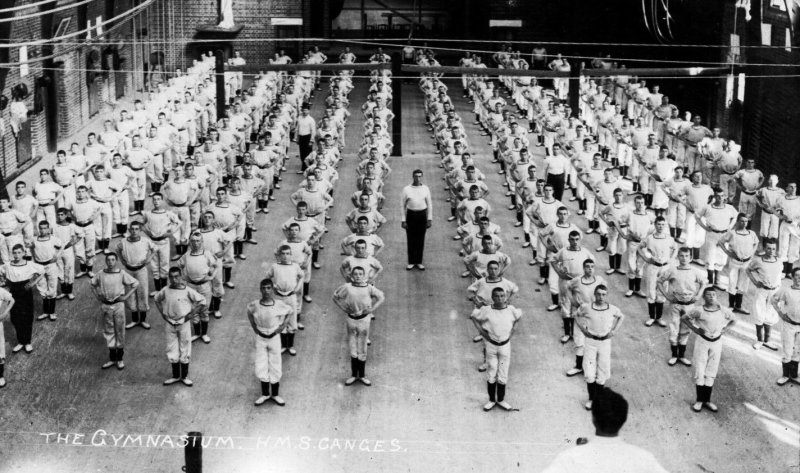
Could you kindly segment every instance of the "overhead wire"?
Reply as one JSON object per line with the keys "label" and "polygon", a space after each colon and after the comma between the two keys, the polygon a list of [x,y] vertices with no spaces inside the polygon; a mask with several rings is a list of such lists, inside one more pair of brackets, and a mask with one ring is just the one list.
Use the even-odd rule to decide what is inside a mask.
{"label": "overhead wire", "polygon": [[60,1],[58,0],[43,0],[38,2],[6,8],[0,9],[0,14],[29,9],[39,6]]}
{"label": "overhead wire", "polygon": [[[688,64],[708,66],[732,66],[741,65],[771,67],[798,67],[796,63],[759,63],[732,61],[686,60],[632,57],[617,57],[607,56],[600,59],[619,62],[665,64]],[[323,39],[319,41],[338,42],[349,44],[359,44],[380,47],[396,47],[399,45],[380,41],[351,39],[345,40],[331,39],[327,40]],[[495,54],[496,50],[464,48],[451,48],[440,46],[427,46],[426,49],[453,52],[466,52],[484,54]],[[172,43],[178,45],[184,45],[188,43],[215,43],[219,40],[210,39],[208,40],[187,38]],[[228,42],[274,42],[274,38],[249,38],[247,39],[233,39]],[[562,59],[591,60],[598,56],[561,54]],[[97,46],[131,44],[131,41],[93,41]],[[161,46],[165,44],[163,40],[136,41],[141,45],[156,45]],[[282,41],[301,41],[312,42],[317,39],[301,38],[281,38]],[[77,42],[56,41],[53,42],[62,45],[85,45],[85,41]],[[0,66],[13,65],[13,63],[7,63]],[[0,42],[0,48],[5,47]]]}
{"label": "overhead wire", "polygon": [[[698,75],[696,76],[648,76],[647,80],[656,79],[674,79],[678,80],[705,79],[726,79],[729,75]],[[800,74],[748,74],[747,78],[799,78]],[[64,69],[56,67],[43,67],[31,66],[30,71],[42,71],[55,70],[64,72]],[[392,79],[419,79],[419,74],[412,74],[410,75],[391,75]],[[99,69],[77,68],[70,68],[69,72],[97,72]],[[128,69],[114,69],[114,72],[129,73],[139,74],[143,70]],[[451,73],[453,74],[445,74],[449,77],[439,77],[443,79],[456,79],[460,80],[461,74]],[[248,77],[255,77],[261,75],[261,73],[249,72],[243,72],[242,75]],[[320,77],[329,78],[341,77],[337,74],[324,74]],[[564,79],[577,80],[579,77],[564,77]],[[325,63],[320,65],[319,69],[325,70]],[[531,77],[536,78],[535,70],[532,71]],[[219,73],[211,72],[212,76]],[[583,76],[591,76],[590,73]],[[552,78],[543,76],[540,78]]]}
{"label": "overhead wire", "polygon": [[[154,0],[144,0],[142,3],[110,19],[103,21],[98,24],[67,34],[54,38],[42,39],[6,44],[0,42],[0,48],[8,48],[25,46],[29,47],[50,44],[58,44],[61,39],[71,38],[82,35],[101,26],[105,26],[117,21],[127,21],[131,15],[139,14],[142,10],[152,4]],[[1,64],[0,67],[6,67],[10,65],[19,65],[23,62],[10,62]],[[111,31],[115,30],[116,24],[107,30],[104,27],[104,35],[106,35]],[[89,41],[80,41],[72,44],[81,46],[85,46]],[[27,63],[36,62],[43,59],[40,57],[27,61]],[[56,55],[49,56],[46,58],[56,57],[63,53]],[[111,44],[119,44],[115,42]],[[15,41],[20,41],[16,38]]]}
{"label": "overhead wire", "polygon": [[93,0],[80,0],[79,2],[67,5],[62,6],[55,8],[24,15],[18,16],[4,17],[0,17],[0,23],[16,21],[40,17],[49,14],[84,5],[92,1]]}

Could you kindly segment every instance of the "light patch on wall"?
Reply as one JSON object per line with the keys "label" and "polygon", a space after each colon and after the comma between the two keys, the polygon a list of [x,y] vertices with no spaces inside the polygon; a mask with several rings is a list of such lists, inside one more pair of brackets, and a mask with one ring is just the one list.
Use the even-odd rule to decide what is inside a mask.
{"label": "light patch on wall", "polygon": [[726,108],[730,107],[733,99],[735,77],[732,74],[727,76],[726,81],[726,87],[725,104]]}
{"label": "light patch on wall", "polygon": [[763,46],[770,46],[771,44],[772,29],[772,25],[768,23],[761,23],[761,42]]}
{"label": "light patch on wall", "polygon": [[103,35],[103,21],[102,16],[97,16],[96,21],[96,28],[95,30],[98,37]]}
{"label": "light patch on wall", "polygon": [[746,77],[744,73],[740,73],[738,76],[737,93],[737,100],[743,103],[745,96],[745,79]]}
{"label": "light patch on wall", "polygon": [[19,60],[21,64],[19,69],[20,73],[20,77],[24,77],[28,75],[29,71],[29,66],[27,62],[28,60],[28,54],[27,47],[28,46],[24,45],[19,47]]}

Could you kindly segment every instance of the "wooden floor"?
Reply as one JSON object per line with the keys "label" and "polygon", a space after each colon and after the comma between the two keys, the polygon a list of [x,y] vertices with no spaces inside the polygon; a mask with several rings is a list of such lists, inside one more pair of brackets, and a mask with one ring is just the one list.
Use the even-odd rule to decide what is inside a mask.
{"label": "wooden floor", "polygon": [[[128,331],[125,371],[99,369],[107,354],[98,325],[97,305],[89,298],[86,279],[77,284],[78,300],[58,303],[59,321],[36,323],[33,355],[9,355],[7,362],[8,387],[0,391],[0,472],[179,471],[184,461],[179,435],[198,430],[208,437],[204,457],[206,472],[482,471],[540,471],[556,453],[572,445],[577,437],[591,434],[591,416],[581,407],[587,393],[582,378],[565,378],[564,373],[574,360],[572,346],[559,344],[560,317],[542,310],[550,301],[546,288],[537,285],[538,269],[527,265],[530,254],[521,248],[522,236],[514,221],[486,140],[479,136],[468,107],[452,83],[452,96],[469,131],[476,163],[487,175],[494,220],[503,228],[504,250],[514,261],[506,275],[521,287],[516,304],[525,314],[515,338],[507,399],[520,411],[484,413],[485,375],[477,371],[481,346],[473,343],[468,304],[453,224],[445,221],[449,211],[431,140],[423,124],[421,96],[415,86],[403,85],[404,156],[390,160],[394,171],[385,186],[387,224],[381,235],[387,246],[380,258],[387,270],[377,284],[388,297],[373,326],[367,370],[373,387],[342,385],[349,372],[344,316],[330,302],[331,291],[340,284],[338,242],[348,233],[342,217],[351,209],[348,197],[355,190],[354,155],[363,123],[359,110],[367,91],[363,82],[351,94],[351,118],[333,213],[321,258],[323,269],[314,272],[310,291],[315,300],[304,313],[305,330],[297,338],[298,357],[284,356],[282,390],[288,405],[253,407],[259,388],[253,372],[252,334],[242,309],[258,295],[257,283],[281,236],[277,227],[293,213],[287,196],[298,187],[298,160],[292,160],[269,216],[257,216],[259,245],[245,248],[249,259],[234,270],[235,290],[227,292],[223,305],[224,319],[211,321],[211,345],[194,344],[191,369],[195,387],[161,386],[170,371],[164,353],[163,323],[151,308],[152,331]],[[743,323],[727,338],[713,397],[721,409],[717,415],[691,412],[694,390],[690,368],[668,367],[667,329],[644,327],[646,302],[621,298],[627,281],[614,275],[612,299],[629,317],[614,342],[612,378],[607,384],[627,396],[631,407],[625,438],[652,451],[671,472],[798,472],[799,386],[775,386],[780,370],[779,356],[770,351],[752,351],[753,327]],[[423,169],[434,196],[435,218],[426,243],[426,272],[405,272],[405,236],[400,227],[399,193],[415,168]],[[319,98],[311,115],[322,115]],[[586,238],[589,247],[597,246],[596,236]],[[605,270],[606,258],[601,255],[599,269]]]}

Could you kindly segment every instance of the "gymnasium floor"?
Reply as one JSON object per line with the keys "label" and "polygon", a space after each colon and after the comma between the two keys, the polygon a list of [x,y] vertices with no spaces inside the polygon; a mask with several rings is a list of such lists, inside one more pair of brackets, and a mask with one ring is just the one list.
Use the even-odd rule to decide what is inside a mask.
{"label": "gymnasium floor", "polygon": [[[508,398],[519,412],[481,411],[486,398],[485,375],[476,371],[482,352],[471,340],[474,330],[467,317],[471,309],[453,236],[456,224],[446,222],[449,210],[432,142],[423,122],[422,97],[415,85],[403,85],[403,156],[390,159],[394,171],[386,182],[384,216],[389,220],[381,234],[387,246],[379,258],[387,269],[376,284],[388,297],[373,323],[367,372],[374,386],[343,386],[349,371],[344,316],[330,301],[332,290],[340,284],[338,242],[348,233],[344,220],[355,185],[355,155],[363,123],[359,109],[366,96],[366,83],[361,81],[351,95],[351,117],[333,212],[320,261],[324,267],[312,277],[311,292],[314,301],[304,313],[305,330],[297,336],[298,357],[284,356],[281,392],[288,404],[281,408],[270,402],[256,409],[252,403],[260,391],[253,373],[252,332],[242,309],[258,296],[257,283],[282,236],[276,228],[294,213],[288,199],[299,183],[297,158],[293,158],[268,215],[257,214],[258,246],[246,245],[247,264],[238,261],[234,273],[235,290],[228,290],[222,307],[224,319],[211,321],[212,344],[194,343],[191,370],[194,387],[161,386],[170,369],[164,353],[163,322],[151,307],[152,330],[133,329],[127,333],[126,370],[99,370],[107,355],[99,327],[97,308],[84,278],[76,286],[77,300],[58,304],[59,321],[34,324],[34,354],[8,355],[6,374],[9,384],[0,394],[0,472],[179,471],[184,459],[179,436],[198,430],[207,436],[204,458],[205,472],[514,471],[540,471],[557,453],[592,432],[590,415],[582,407],[586,394],[584,379],[563,376],[574,360],[573,346],[560,344],[561,320],[542,308],[550,303],[546,287],[537,285],[538,268],[529,266],[530,251],[522,248],[522,231],[516,227],[486,138],[480,136],[457,84],[452,82],[451,95],[470,134],[471,150],[491,189],[492,220],[503,228],[504,249],[513,262],[505,276],[520,285],[521,293],[513,303],[525,312],[513,342]],[[645,328],[646,301],[621,297],[627,283],[622,275],[611,276],[611,302],[620,306],[628,317],[614,342],[610,386],[624,394],[632,406],[624,437],[652,452],[670,472],[793,472],[800,464],[797,402],[799,385],[775,386],[781,363],[775,351],[752,351],[753,325],[741,322],[725,340],[722,363],[713,396],[721,412],[693,414],[694,387],[690,368],[666,366],[669,351],[666,328]],[[426,240],[426,272],[405,272],[405,236],[400,227],[399,195],[415,168],[423,169],[434,198],[434,222]],[[321,95],[311,111],[315,118],[321,117]],[[587,237],[586,247],[597,247],[597,236]],[[598,269],[605,271],[608,258],[600,255]],[[541,163],[543,148],[535,148],[536,161]],[[587,228],[583,217],[574,218],[581,228]]]}

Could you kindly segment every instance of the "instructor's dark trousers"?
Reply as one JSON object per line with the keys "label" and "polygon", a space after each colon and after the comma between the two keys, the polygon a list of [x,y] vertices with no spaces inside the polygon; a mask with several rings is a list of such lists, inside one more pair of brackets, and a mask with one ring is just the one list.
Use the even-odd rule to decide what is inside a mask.
{"label": "instructor's dark trousers", "polygon": [[312,151],[312,135],[310,134],[308,135],[298,135],[298,141],[299,151],[301,163],[301,168],[304,172],[307,166],[305,160]]}
{"label": "instructor's dark trousers", "polygon": [[565,188],[565,173],[558,174],[554,174],[548,173],[546,180],[546,184],[552,185],[554,192],[553,196],[556,200],[560,201],[563,195]]}
{"label": "instructor's dark trousers", "polygon": [[427,228],[427,209],[421,210],[413,210],[407,209],[406,214],[407,252],[408,250],[408,264],[422,264],[426,232]]}

